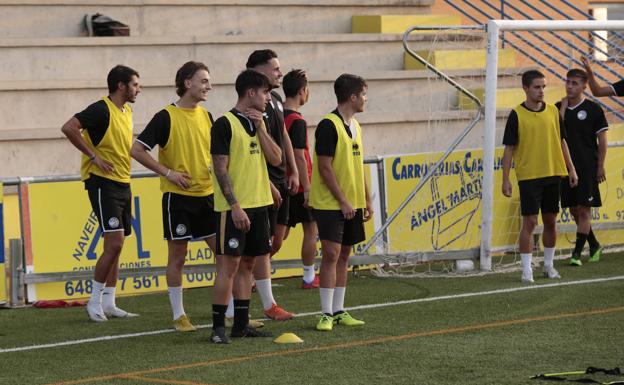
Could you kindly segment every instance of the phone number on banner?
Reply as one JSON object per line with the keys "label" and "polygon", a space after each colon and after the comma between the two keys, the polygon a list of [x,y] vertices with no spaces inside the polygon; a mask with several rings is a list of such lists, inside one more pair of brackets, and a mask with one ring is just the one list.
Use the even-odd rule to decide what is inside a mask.
{"label": "phone number on banner", "polygon": [[[43,283],[37,284],[37,290],[46,293],[45,299],[53,299],[68,298],[75,299],[88,298],[92,292],[92,279],[85,279],[83,280],[72,280],[63,282],[47,283]],[[167,291],[166,276],[148,275],[147,276],[127,277],[118,278],[117,286],[117,295],[150,293],[162,291]],[[213,272],[183,273],[183,288],[189,288],[207,287],[213,285],[216,274]]]}

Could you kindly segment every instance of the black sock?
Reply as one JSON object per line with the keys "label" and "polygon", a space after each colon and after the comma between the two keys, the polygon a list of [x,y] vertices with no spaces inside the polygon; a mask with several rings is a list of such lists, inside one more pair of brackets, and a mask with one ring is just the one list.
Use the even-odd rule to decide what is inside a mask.
{"label": "black sock", "polygon": [[331,315],[329,316],[334,316],[334,317],[339,315],[345,312],[343,311],[339,311],[335,312]]}
{"label": "black sock", "polygon": [[574,254],[580,255],[582,252],[586,241],[588,237],[588,234],[578,233],[577,231],[576,236],[576,242],[574,252]]}
{"label": "black sock", "polygon": [[596,249],[600,247],[600,245],[595,236],[591,227],[587,238],[590,248],[591,249]]}
{"label": "black sock", "polygon": [[213,326],[212,328],[214,329],[218,327],[225,327],[225,316],[227,308],[227,305],[212,304],[212,308],[213,322]]}
{"label": "black sock", "polygon": [[244,300],[240,299],[234,299],[234,319],[233,330],[242,330],[248,325],[249,321],[249,310],[250,300],[248,299]]}

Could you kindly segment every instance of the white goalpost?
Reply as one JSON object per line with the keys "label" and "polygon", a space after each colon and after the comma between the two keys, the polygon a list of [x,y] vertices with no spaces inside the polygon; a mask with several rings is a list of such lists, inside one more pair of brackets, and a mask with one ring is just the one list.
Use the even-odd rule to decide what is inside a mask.
{"label": "white goalpost", "polygon": [[482,204],[480,260],[481,270],[488,271],[492,269],[492,247],[494,199],[494,169],[496,138],[496,108],[498,76],[499,38],[501,32],[506,31],[624,31],[624,21],[584,21],[562,20],[491,20],[487,25],[487,57],[486,62],[484,131],[483,138],[483,169]]}
{"label": "white goalpost", "polygon": [[[547,77],[546,103],[555,103],[565,96],[565,74],[569,69],[581,67],[580,56],[606,57],[607,61],[596,61],[594,68],[598,80],[605,84],[619,80],[622,66],[624,21],[492,20],[486,25],[440,26],[413,26],[404,33],[405,66],[414,85],[396,93],[410,102],[416,119],[409,131],[396,132],[401,141],[410,144],[409,149],[381,157],[385,189],[383,197],[388,218],[356,253],[364,263],[375,263],[379,276],[422,277],[444,275],[469,275],[518,270],[519,266],[517,243],[521,220],[517,187],[510,198],[503,197],[500,190],[501,178],[502,136],[509,111],[524,100],[520,77],[527,69],[540,69]],[[619,209],[624,198],[624,171],[617,165],[624,164],[624,98],[596,98],[606,112],[613,136],[607,156],[607,182],[602,184],[603,207],[592,210],[592,226],[609,250],[620,250],[624,243],[624,209]],[[558,231],[561,235],[557,242],[560,258],[565,257],[574,243],[575,225],[567,208],[558,217]],[[474,262],[479,264],[479,268],[469,272]],[[516,176],[511,172],[512,184]]]}

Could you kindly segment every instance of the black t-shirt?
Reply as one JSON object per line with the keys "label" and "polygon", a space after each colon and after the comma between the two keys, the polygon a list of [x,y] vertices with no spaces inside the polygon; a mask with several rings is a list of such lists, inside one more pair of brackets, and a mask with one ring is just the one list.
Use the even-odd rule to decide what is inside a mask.
{"label": "black t-shirt", "polygon": [[90,138],[94,146],[97,146],[101,141],[106,133],[107,130],[110,123],[110,113],[107,105],[104,100],[100,100],[93,103],[82,111],[73,115],[78,119],[83,129],[87,130]]}
{"label": "black t-shirt", "polygon": [[282,184],[286,183],[286,154],[284,148],[283,132],[284,130],[284,113],[282,101],[280,95],[273,91],[271,91],[271,100],[267,105],[265,112],[265,123],[267,126],[267,131],[282,151],[282,160],[279,166],[273,166],[267,163],[269,178],[274,184]]}
{"label": "black t-shirt", "polygon": [[[323,119],[317,126],[315,133],[315,151],[317,155],[334,157],[338,138],[337,129],[332,121],[328,119]],[[331,112],[337,115],[343,121],[344,127],[350,138],[352,134],[349,125],[347,124],[339,113],[337,109]]]}
{"label": "black t-shirt", "polygon": [[[163,109],[156,113],[136,140],[141,143],[151,151],[156,145],[162,147],[166,146],[169,138],[171,127],[171,121],[169,113],[166,109]],[[212,124],[215,124],[212,115],[208,111],[209,118]],[[175,102],[171,104],[175,106]]]}
{"label": "black t-shirt", "polygon": [[[232,136],[232,129],[229,120],[224,116],[220,116],[214,123],[211,130],[211,154],[222,155],[230,155],[230,144]],[[252,137],[256,135],[256,128],[251,120],[235,109],[231,109],[230,112],[238,118],[247,133]]]}
{"label": "black t-shirt", "polygon": [[[584,170],[594,173],[596,171],[598,151],[597,134],[600,132],[608,129],[608,124],[602,108],[596,103],[590,100],[586,99],[573,108],[568,107],[565,112],[565,123],[567,131],[567,137],[566,139],[575,168],[581,172]],[[558,109],[561,103],[556,103]]]}
{"label": "black t-shirt", "polygon": [[[518,130],[518,116],[514,109],[512,110],[509,115],[506,123],[503,140],[503,144],[506,145],[514,146],[518,144],[519,137]],[[566,131],[566,127],[561,117],[559,115],[560,129],[560,139],[566,139],[567,135]],[[547,104],[542,103],[540,110],[533,112],[541,112],[545,110]],[[529,111],[534,111],[526,107],[524,102],[520,105]]]}
{"label": "black t-shirt", "polygon": [[[297,119],[292,122],[291,126],[288,131],[290,140],[291,140],[293,149],[305,149],[307,140],[307,125],[305,120],[301,119]],[[284,116],[285,118],[296,112],[292,110],[284,109]]]}
{"label": "black t-shirt", "polygon": [[619,96],[624,96],[624,79],[612,84],[612,88],[614,89],[616,95]]}

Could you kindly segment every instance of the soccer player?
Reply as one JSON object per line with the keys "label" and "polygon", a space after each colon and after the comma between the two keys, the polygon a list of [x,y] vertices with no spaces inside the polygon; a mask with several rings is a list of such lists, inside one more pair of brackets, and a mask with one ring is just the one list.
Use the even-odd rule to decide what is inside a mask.
{"label": "soccer player", "polygon": [[317,228],[308,205],[312,170],[312,163],[309,151],[309,145],[307,135],[307,123],[298,111],[308,100],[309,96],[308,81],[305,71],[297,69],[286,74],[283,79],[283,88],[286,98],[284,105],[284,112],[285,124],[292,144],[299,177],[299,188],[298,193],[291,197],[288,220],[289,227],[295,227],[299,222],[303,226],[303,238],[301,250],[301,255],[303,266],[303,278],[301,288],[306,289],[313,289],[319,287],[319,277],[315,274],[314,265],[314,260],[316,253],[316,241],[318,233]]}
{"label": "soccer player", "polygon": [[76,114],[63,125],[62,132],[78,150],[82,152],[81,173],[93,210],[98,219],[104,242],[103,251],[96,263],[92,285],[92,293],[87,305],[87,312],[90,319],[96,322],[102,322],[114,317],[134,317],[138,315],[117,308],[115,301],[115,294],[119,268],[118,264],[124,241],[131,233],[130,153],[133,135],[132,109],[128,103],[133,103],[140,92],[139,77],[137,71],[125,66],[119,65],[111,69],[107,77],[109,95],[90,105],[83,111]]}
{"label": "soccer player", "polygon": [[[207,100],[208,92],[212,89],[208,67],[201,62],[189,61],[179,68],[175,77],[176,92],[180,99],[157,112],[136,140],[132,148],[132,157],[144,166],[160,175],[160,187],[163,194],[162,201],[163,233],[168,245],[168,259],[166,277],[175,330],[186,332],[196,331],[185,311],[183,305],[182,272],[187,252],[188,242],[192,239],[205,240],[211,250],[215,251],[216,214],[214,210],[213,183],[211,178],[210,133],[213,122],[212,115],[199,104]],[[147,152],[158,146],[158,162]]]}
{"label": "soccer player", "polygon": [[585,70],[587,74],[587,81],[591,90],[593,95],[597,97],[608,96],[624,96],[624,79],[614,83],[606,85],[602,85],[598,82],[592,69],[588,57],[581,57],[582,62]]}
{"label": "soccer player", "polygon": [[238,98],[235,107],[217,120],[212,128],[211,149],[213,164],[213,171],[218,183],[215,187],[215,209],[218,213],[217,254],[217,274],[213,291],[213,325],[211,341],[217,344],[230,343],[225,333],[225,314],[231,293],[234,299],[234,321],[230,337],[263,337],[272,335],[249,325],[249,307],[251,292],[253,267],[257,257],[267,258],[271,250],[268,207],[273,204],[267,167],[267,163],[276,167],[283,161],[280,147],[271,138],[264,123],[263,114],[267,104],[271,99],[271,84],[266,76],[254,70],[246,70],[238,75],[235,85]]}
{"label": "soccer player", "polygon": [[[272,90],[270,100],[265,111],[267,131],[281,150],[282,154],[281,162],[277,165],[268,165],[269,178],[271,182],[271,191],[275,204],[269,208],[269,216],[272,239],[271,238],[272,248],[270,255],[266,257],[262,256],[256,259],[254,274],[256,289],[261,298],[265,316],[275,320],[287,320],[293,317],[293,313],[288,312],[276,304],[272,291],[270,257],[280,250],[288,223],[290,194],[294,194],[298,191],[299,177],[294,157],[292,145],[284,124],[284,114],[281,96]],[[275,89],[280,86],[282,75],[279,60],[276,53],[269,49],[255,51],[251,53],[246,64],[246,68],[255,70],[265,75],[269,79],[271,88]],[[287,167],[292,171],[289,176],[286,171]]]}
{"label": "soccer player", "polygon": [[589,262],[598,262],[600,258],[602,249],[591,228],[591,207],[601,207],[600,191],[598,185],[606,180],[604,163],[607,150],[607,136],[608,124],[603,110],[598,104],[583,97],[587,84],[588,76],[586,72],[580,69],[573,69],[567,72],[566,85],[566,96],[557,105],[564,120],[567,133],[567,142],[572,160],[578,176],[579,182],[577,186],[571,189],[567,183],[561,183],[561,199],[562,207],[569,207],[577,226],[577,230],[575,247],[570,260],[570,265],[579,266],[583,265],[580,259],[586,240],[589,242],[590,252]]}
{"label": "soccer player", "polygon": [[370,220],[373,214],[372,203],[364,175],[362,139],[362,131],[354,115],[363,111],[367,98],[367,83],[362,77],[344,73],[335,80],[334,87],[338,106],[318,124],[315,134],[316,141],[315,146],[311,187],[309,202],[318,227],[322,250],[322,259],[320,269],[320,285],[319,289],[322,315],[315,329],[321,331],[332,331],[333,325],[358,326],[364,325],[364,321],[355,319],[344,310],[344,300],[347,282],[348,261],[353,245],[365,240],[364,222]]}
{"label": "soccer player", "polygon": [[507,120],[503,141],[504,147],[502,193],[507,197],[511,197],[512,187],[509,178],[509,174],[513,157],[519,187],[522,223],[519,239],[519,245],[523,269],[522,281],[528,283],[533,282],[532,261],[533,239],[532,235],[538,219],[537,217],[541,209],[544,228],[542,236],[544,248],[544,276],[548,278],[561,278],[553,265],[556,239],[556,218],[559,208],[559,200],[560,178],[568,175],[570,187],[576,186],[578,180],[574,166],[571,161],[566,141],[566,131],[557,108],[544,102],[544,93],[546,82],[544,75],[536,70],[528,70],[522,76],[522,85],[527,99],[512,110]]}

